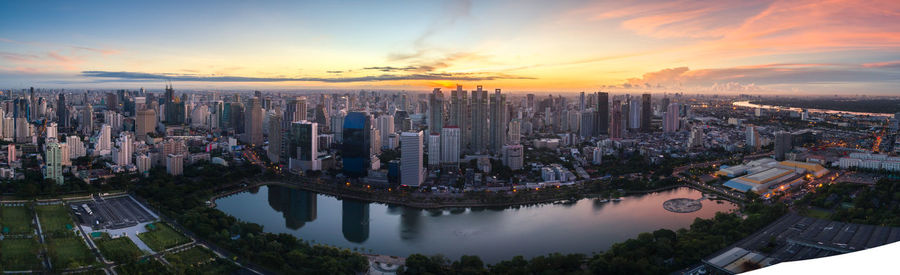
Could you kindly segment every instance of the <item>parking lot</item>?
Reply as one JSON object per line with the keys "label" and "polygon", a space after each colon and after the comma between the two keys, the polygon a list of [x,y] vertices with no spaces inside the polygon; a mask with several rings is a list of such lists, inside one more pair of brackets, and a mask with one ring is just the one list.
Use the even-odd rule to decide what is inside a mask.
{"label": "parking lot", "polygon": [[138,224],[157,220],[154,216],[129,196],[111,198],[93,197],[92,201],[73,202],[68,204],[78,218],[80,223],[84,225],[88,225],[95,229],[116,229],[130,227]]}

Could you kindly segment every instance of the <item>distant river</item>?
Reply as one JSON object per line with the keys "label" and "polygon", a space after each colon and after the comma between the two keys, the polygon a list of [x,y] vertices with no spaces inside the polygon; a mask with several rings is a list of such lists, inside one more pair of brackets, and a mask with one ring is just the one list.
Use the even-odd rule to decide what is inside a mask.
{"label": "distant river", "polygon": [[457,208],[442,210],[426,210],[337,198],[303,190],[273,185],[247,191],[216,200],[217,208],[241,220],[263,225],[266,232],[287,233],[308,241],[348,248],[361,248],[368,253],[407,256],[414,253],[429,255],[442,254],[456,261],[462,255],[478,255],[489,264],[521,255],[529,258],[554,252],[587,254],[604,251],[614,243],[636,237],[640,233],[665,228],[674,230],[687,227],[697,218],[711,218],[718,212],[728,212],[738,207],[729,202],[702,201],[703,207],[700,211],[685,214],[671,213],[662,208],[663,201],[673,198],[701,198],[702,192],[685,187],[660,192],[625,197],[622,201],[601,203],[599,199],[583,199],[571,204],[545,204],[533,206],[492,209],[480,208]]}
{"label": "distant river", "polygon": [[[858,116],[869,116],[890,117],[894,114],[882,113],[876,113],[856,112],[835,110],[823,109],[807,109],[808,112],[818,113],[839,114],[848,114]],[[752,108],[773,109],[784,110],[788,110],[793,111],[802,112],[803,108],[768,105],[754,104],[747,101],[738,101],[733,103],[733,106]]]}

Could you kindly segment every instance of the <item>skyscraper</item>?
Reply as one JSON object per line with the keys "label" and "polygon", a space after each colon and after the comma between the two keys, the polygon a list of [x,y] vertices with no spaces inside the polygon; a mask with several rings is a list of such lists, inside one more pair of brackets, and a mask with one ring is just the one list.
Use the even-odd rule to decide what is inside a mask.
{"label": "skyscraper", "polygon": [[45,179],[50,179],[54,181],[58,184],[64,184],[64,179],[62,169],[62,154],[60,146],[57,142],[55,138],[52,138],[46,145],[46,170]]}
{"label": "skyscraper", "polygon": [[666,107],[667,109],[664,116],[663,124],[664,128],[664,132],[669,133],[678,131],[680,128],[680,115],[679,117],[680,105],[677,103],[671,103]]}
{"label": "skyscraper", "polygon": [[507,123],[506,114],[506,96],[502,94],[500,89],[495,89],[495,93],[491,96],[490,109],[490,149],[494,154],[499,155],[503,146],[506,145]]}
{"label": "skyscraper", "polygon": [[521,140],[521,121],[518,119],[513,119],[509,121],[508,126],[508,144],[520,144]]}
{"label": "skyscraper", "polygon": [[756,127],[751,124],[746,126],[746,142],[747,146],[754,150],[759,149],[760,146],[759,137]]}
{"label": "skyscraper", "polygon": [[277,163],[281,162],[282,150],[283,124],[281,115],[276,113],[269,117],[268,140],[267,156],[273,163]]}
{"label": "skyscraper", "polygon": [[[302,171],[311,170],[316,171],[321,170],[321,165],[318,159],[318,126],[316,122],[303,121],[293,122],[291,127],[289,151],[291,149],[291,156],[289,166],[292,169],[297,169]],[[350,155],[343,153],[344,167],[346,172],[348,168],[348,157],[352,161],[356,161],[355,156],[353,151],[368,150],[368,144],[365,144],[364,148],[357,148],[351,149]],[[356,173],[357,169],[348,173],[348,175]],[[368,169],[362,169],[363,173]],[[368,160],[368,156],[366,156],[365,160]],[[358,167],[349,167],[353,169]],[[348,145],[346,142],[344,145]]]}
{"label": "skyscraper", "polygon": [[152,109],[143,109],[137,111],[137,114],[135,124],[135,136],[137,140],[143,141],[147,139],[148,133],[154,133],[156,126],[156,112]]}
{"label": "skyscraper", "polygon": [[422,184],[424,180],[423,145],[423,134],[420,130],[416,132],[403,132],[401,135],[401,146],[400,183],[409,186],[418,186]]}
{"label": "skyscraper", "polygon": [[60,128],[64,129],[68,129],[70,126],[68,111],[67,107],[64,93],[59,93],[58,98],[56,111],[57,113],[57,122]]}
{"label": "skyscraper", "polygon": [[389,148],[389,138],[388,138],[391,134],[395,133],[394,122],[394,117],[391,115],[382,115],[378,117],[376,125],[380,136],[381,145],[378,145],[382,148]]}
{"label": "skyscraper", "polygon": [[596,118],[594,122],[595,127],[594,131],[596,136],[609,134],[609,98],[608,93],[604,92],[598,92],[596,97],[597,101],[596,114]]}
{"label": "skyscraper", "polygon": [[346,175],[353,177],[365,177],[369,168],[371,155],[370,150],[370,133],[371,125],[368,116],[362,112],[351,112],[344,118],[342,138],[343,137],[342,147],[343,171]]}
{"label": "skyscraper", "polygon": [[245,125],[244,142],[257,147],[263,143],[262,125],[263,115],[262,108],[260,104],[260,99],[257,97],[252,97],[249,101],[246,113]]}
{"label": "skyscraper", "polygon": [[487,90],[482,90],[482,86],[478,85],[476,90],[472,91],[471,104],[472,113],[471,128],[471,140],[470,145],[473,152],[481,153],[487,149],[487,124],[488,116],[487,112],[488,100]]}
{"label": "skyscraper", "polygon": [[428,136],[427,144],[428,142],[428,166],[432,168],[438,168],[441,162],[441,135],[438,133],[431,133]]}
{"label": "skyscraper", "polygon": [[467,150],[467,146],[470,141],[470,137],[468,128],[469,126],[469,118],[471,114],[469,111],[469,105],[467,93],[464,89],[463,91],[461,85],[457,85],[457,89],[451,92],[451,102],[450,117],[448,123],[449,126],[457,126],[460,130],[460,139],[459,146],[460,150]]}
{"label": "skyscraper", "polygon": [[443,94],[440,88],[435,88],[429,96],[429,100],[428,107],[429,105],[428,122],[428,128],[430,133],[440,133],[443,126],[443,109],[444,99]]}
{"label": "skyscraper", "polygon": [[441,163],[444,165],[449,165],[458,166],[459,162],[460,152],[460,129],[456,126],[447,126],[442,129],[442,132],[440,136],[441,140]]}
{"label": "skyscraper", "polygon": [[643,132],[652,132],[651,123],[652,112],[651,101],[651,96],[648,92],[644,94],[642,94],[641,101],[642,105],[641,112],[641,123],[640,127]]}
{"label": "skyscraper", "polygon": [[287,127],[289,127],[291,123],[298,121],[307,120],[307,103],[305,97],[296,97],[289,100],[285,108],[283,120],[283,124]]}
{"label": "skyscraper", "polygon": [[786,153],[792,150],[792,145],[793,137],[791,133],[784,131],[779,131],[775,133],[775,138],[774,151],[775,159],[782,162],[785,158]]}
{"label": "skyscraper", "polygon": [[609,137],[614,139],[622,137],[622,131],[623,127],[622,122],[622,111],[621,102],[618,100],[614,100],[612,105],[611,112],[610,122]]}

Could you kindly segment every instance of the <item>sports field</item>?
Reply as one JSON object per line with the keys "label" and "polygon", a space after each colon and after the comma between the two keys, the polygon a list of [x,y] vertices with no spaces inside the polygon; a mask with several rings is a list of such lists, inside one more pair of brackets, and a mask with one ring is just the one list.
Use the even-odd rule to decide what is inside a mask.
{"label": "sports field", "polygon": [[35,211],[36,211],[41,224],[41,228],[45,236],[61,234],[71,231],[73,223],[64,204],[53,204],[51,205],[35,205]]}
{"label": "sports field", "polygon": [[30,208],[23,206],[2,206],[0,209],[0,226],[2,226],[3,233],[8,235],[21,234],[29,234],[34,232],[32,225],[33,218]]}
{"label": "sports field", "polygon": [[62,269],[73,268],[93,264],[96,260],[93,253],[88,249],[82,238],[63,238],[47,239],[47,244],[48,254],[50,255],[51,263],[55,269]]}
{"label": "sports field", "polygon": [[34,238],[24,238],[22,239],[5,239],[0,242],[0,263],[2,263],[3,270],[10,271],[41,270],[42,268],[40,257],[38,258],[40,245]]}
{"label": "sports field", "polygon": [[104,257],[108,260],[119,262],[125,260],[136,258],[143,255],[143,253],[129,238],[123,237],[112,239],[106,237],[96,240],[94,242],[101,252]]}
{"label": "sports field", "polygon": [[188,238],[177,232],[166,223],[156,222],[158,223],[149,224],[147,228],[152,227],[148,232],[138,234],[138,237],[149,247],[155,251],[158,252],[186,243],[190,241]]}

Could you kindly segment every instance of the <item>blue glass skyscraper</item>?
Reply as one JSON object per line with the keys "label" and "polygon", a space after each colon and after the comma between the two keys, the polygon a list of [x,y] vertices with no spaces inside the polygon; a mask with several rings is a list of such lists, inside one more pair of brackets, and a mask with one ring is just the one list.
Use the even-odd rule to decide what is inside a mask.
{"label": "blue glass skyscraper", "polygon": [[368,116],[362,112],[351,112],[344,118],[343,129],[342,154],[344,174],[351,177],[362,177],[366,176],[370,165],[370,133],[371,125]]}

